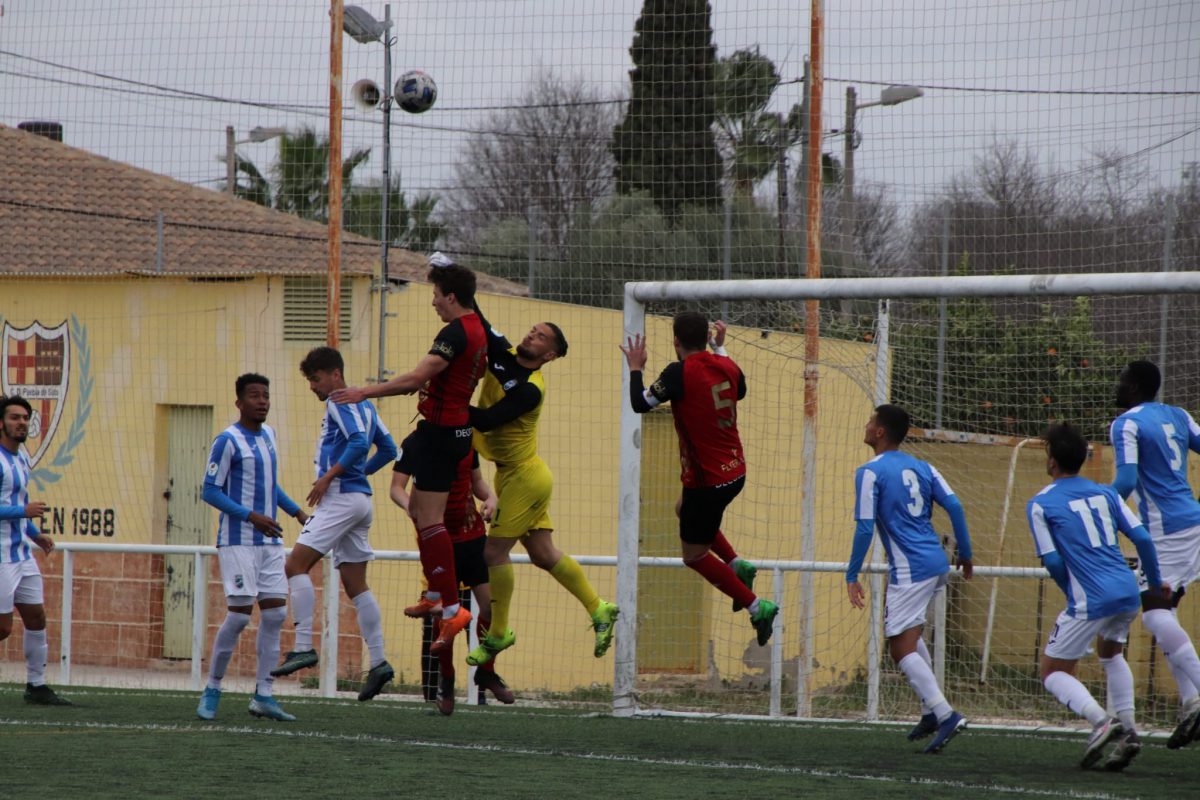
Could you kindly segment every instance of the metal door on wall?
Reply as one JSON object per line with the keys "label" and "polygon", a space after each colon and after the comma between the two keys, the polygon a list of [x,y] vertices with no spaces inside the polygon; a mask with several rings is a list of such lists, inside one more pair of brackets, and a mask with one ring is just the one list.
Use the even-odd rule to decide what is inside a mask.
{"label": "metal door on wall", "polygon": [[[166,545],[208,545],[213,539],[211,508],[202,501],[202,483],[213,435],[213,409],[209,406],[170,406],[168,410],[168,435]],[[165,568],[163,645],[163,658],[190,658],[192,645],[192,622],[194,590],[193,557],[189,555],[168,555],[164,557]]]}

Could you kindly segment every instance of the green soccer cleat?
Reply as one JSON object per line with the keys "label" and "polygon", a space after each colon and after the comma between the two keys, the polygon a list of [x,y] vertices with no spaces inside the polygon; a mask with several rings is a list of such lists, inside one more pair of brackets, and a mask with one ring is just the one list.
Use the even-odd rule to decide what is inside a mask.
{"label": "green soccer cleat", "polygon": [[514,630],[509,629],[498,639],[490,635],[483,638],[478,646],[469,652],[465,661],[472,666],[480,666],[493,660],[499,653],[515,644],[516,639]]}
{"label": "green soccer cleat", "polygon": [[54,706],[71,706],[75,704],[57,695],[48,685],[42,684],[37,686],[27,683],[24,692],[24,698],[25,702],[33,705]]}
{"label": "green soccer cleat", "polygon": [[270,671],[270,676],[277,677],[289,675],[299,670],[316,666],[319,660],[318,655],[314,648],[306,651],[289,651],[280,665]]}
{"label": "green soccer cleat", "polygon": [[611,645],[615,632],[615,624],[620,612],[617,605],[602,600],[592,618],[592,626],[595,633],[594,657],[599,658],[603,657]]}
{"label": "green soccer cleat", "polygon": [[780,610],[776,603],[760,598],[758,612],[751,616],[751,622],[757,633],[757,642],[760,647],[766,645],[772,635],[774,621]]}
{"label": "green soccer cleat", "polygon": [[[747,589],[752,590],[757,571],[756,565],[743,559],[738,558],[730,565],[739,580]],[[732,609],[735,613],[745,608],[735,600],[732,603]]]}

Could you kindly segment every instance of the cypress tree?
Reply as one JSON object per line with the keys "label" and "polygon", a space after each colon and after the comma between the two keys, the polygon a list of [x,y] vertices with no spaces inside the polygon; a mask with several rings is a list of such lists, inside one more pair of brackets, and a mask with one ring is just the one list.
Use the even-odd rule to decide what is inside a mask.
{"label": "cypress tree", "polygon": [[715,86],[716,52],[711,25],[711,8],[707,0],[645,0],[630,51],[635,66],[631,71],[631,96],[626,115],[614,132],[613,147],[618,191],[624,193],[645,189],[666,216],[674,217],[686,203],[711,207],[721,204],[721,161],[716,147],[712,127],[716,114]]}

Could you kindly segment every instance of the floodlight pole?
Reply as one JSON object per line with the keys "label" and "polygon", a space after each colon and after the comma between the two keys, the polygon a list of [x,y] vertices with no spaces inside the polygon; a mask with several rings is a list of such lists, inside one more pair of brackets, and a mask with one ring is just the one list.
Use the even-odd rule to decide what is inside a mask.
{"label": "floodlight pole", "polygon": [[394,100],[392,82],[391,39],[391,5],[384,5],[384,27],[382,39],[384,47],[384,80],[382,90],[381,107],[383,119],[383,139],[381,205],[381,261],[379,291],[378,371],[377,380],[382,383],[387,380],[390,373],[385,366],[386,340],[386,329],[388,314],[389,277],[390,213],[391,134],[390,123],[391,110]]}
{"label": "floodlight pole", "polygon": [[331,0],[331,18],[329,92],[329,149],[328,172],[328,215],[327,320],[327,346],[338,348],[339,341],[341,265],[342,189],[342,41],[344,18],[344,0]]}

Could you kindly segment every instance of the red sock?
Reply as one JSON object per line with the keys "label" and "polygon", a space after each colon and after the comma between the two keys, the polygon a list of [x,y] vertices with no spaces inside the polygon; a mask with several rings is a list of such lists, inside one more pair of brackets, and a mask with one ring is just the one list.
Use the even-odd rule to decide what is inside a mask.
{"label": "red sock", "polygon": [[711,553],[706,553],[701,557],[692,561],[685,561],[685,565],[702,575],[711,584],[744,607],[748,607],[756,600],[756,595],[741,582],[731,568]]}
{"label": "red sock", "polygon": [[458,584],[455,571],[453,547],[448,533],[443,523],[437,523],[419,531],[418,543],[422,567],[430,590],[440,594],[443,604],[447,606],[457,602],[458,594]]}
{"label": "red sock", "polygon": [[[453,641],[449,646],[440,651],[438,655],[439,665],[439,673],[442,677],[453,678],[455,675],[455,671],[453,659]],[[440,633],[441,621],[439,618],[434,624],[433,633],[435,639]]]}
{"label": "red sock", "polygon": [[738,557],[733,547],[724,536],[722,532],[718,531],[710,547],[711,552],[723,561],[724,563],[729,564]]}

